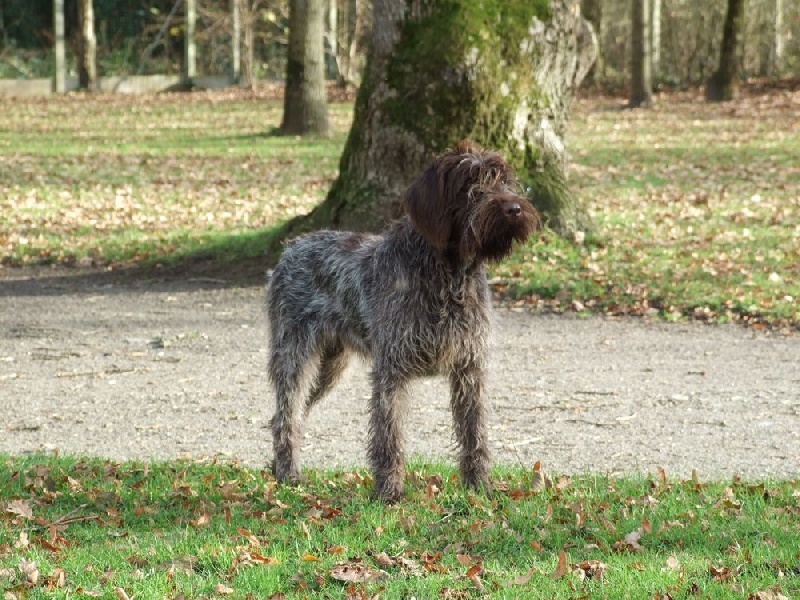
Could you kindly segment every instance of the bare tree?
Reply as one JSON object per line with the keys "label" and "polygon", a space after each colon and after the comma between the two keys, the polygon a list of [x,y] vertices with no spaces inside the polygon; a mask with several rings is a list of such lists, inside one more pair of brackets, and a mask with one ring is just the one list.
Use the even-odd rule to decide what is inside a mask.
{"label": "bare tree", "polygon": [[324,44],[325,0],[290,0],[290,24],[283,120],[278,133],[292,135],[303,135],[308,134],[327,135],[329,131],[327,102],[325,85]]}
{"label": "bare tree", "polygon": [[[603,34],[603,0],[581,0],[581,12],[583,16],[593,27],[598,40],[602,38]],[[597,57],[588,75],[589,80],[595,80],[598,74],[602,76],[603,70],[603,58],[602,53],[598,45]]]}
{"label": "bare tree", "polygon": [[652,105],[652,61],[650,5],[650,0],[632,0],[632,67],[630,107],[646,107]]}
{"label": "bare tree", "polygon": [[95,32],[93,0],[79,0],[78,5],[79,30],[78,43],[78,76],[80,89],[92,91],[98,89],[96,56],[97,52],[97,45]]}
{"label": "bare tree", "polygon": [[289,224],[290,232],[328,226],[365,230],[381,228],[386,221],[400,215],[402,191],[436,152],[440,152],[466,137],[503,152],[530,187],[530,200],[548,217],[551,227],[566,234],[591,228],[587,213],[566,184],[563,136],[574,90],[590,68],[597,51],[593,31],[575,11],[573,1],[485,0],[480,3],[425,2],[418,0],[374,0],[372,42],[367,66],[357,99],[353,124],[340,163],[340,172],[325,201],[307,217]]}
{"label": "bare tree", "polygon": [[662,0],[652,0],[651,26],[652,74],[653,78],[658,80],[661,68],[661,29],[662,7]]}
{"label": "bare tree", "polygon": [[784,67],[785,41],[786,31],[785,33],[783,24],[784,10],[784,4],[783,0],[775,0],[774,33],[774,44],[773,49],[771,71],[773,75],[780,75]]}
{"label": "bare tree", "polygon": [[715,72],[709,79],[706,86],[706,100],[715,102],[730,100],[737,95],[739,83],[739,62],[738,47],[743,24],[744,10],[744,0],[728,0],[726,17],[724,27],[722,45],[719,58],[719,66]]}

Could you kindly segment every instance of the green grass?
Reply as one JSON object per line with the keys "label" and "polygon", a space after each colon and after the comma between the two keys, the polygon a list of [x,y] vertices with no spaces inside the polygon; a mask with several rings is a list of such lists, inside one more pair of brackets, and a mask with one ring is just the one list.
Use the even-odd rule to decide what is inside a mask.
{"label": "green grass", "polygon": [[[668,598],[779,598],[800,595],[800,503],[800,482],[728,482],[674,481],[664,476],[617,479],[602,476],[542,477],[542,471],[502,468],[495,471],[495,493],[466,493],[449,467],[411,467],[406,498],[390,508],[370,499],[371,483],[363,472],[309,472],[309,482],[297,487],[278,486],[268,473],[231,464],[116,462],[38,455],[26,457],[0,457],[0,588],[7,598],[127,597],[134,598],[200,598],[226,595],[232,598],[309,597],[464,598]],[[355,581],[337,581],[335,574],[350,573]],[[357,580],[372,573],[374,580]]]}
{"label": "green grass", "polygon": [[[591,212],[598,229],[585,244],[568,243],[548,233],[530,242],[491,273],[498,298],[535,309],[584,311],[781,325],[798,328],[800,317],[800,125],[795,113],[800,91],[747,94],[738,102],[707,106],[696,94],[663,95],[654,110],[621,110],[622,101],[611,98],[583,99],[576,104],[566,143],[572,155],[569,182]],[[0,100],[0,263],[13,267],[45,263],[96,265],[136,264],[177,266],[208,257],[224,266],[234,263],[262,264],[276,257],[264,256],[286,219],[308,212],[321,201],[337,173],[339,158],[351,120],[352,104],[332,103],[333,136],[325,139],[284,138],[267,135],[280,123],[281,103],[264,95],[228,91],[147,96],[77,96],[30,100]]]}

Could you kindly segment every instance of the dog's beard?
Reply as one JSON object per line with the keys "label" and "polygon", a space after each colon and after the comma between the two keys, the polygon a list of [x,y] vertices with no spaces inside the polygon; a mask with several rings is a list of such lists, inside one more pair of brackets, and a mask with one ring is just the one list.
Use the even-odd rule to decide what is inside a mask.
{"label": "dog's beard", "polygon": [[499,261],[507,257],[511,252],[515,242],[524,243],[536,227],[536,216],[532,208],[526,204],[521,204],[522,212],[515,218],[506,217],[499,208],[494,206],[487,206],[477,209],[468,223],[462,239],[461,248],[462,257],[473,256],[482,260],[493,261]]}

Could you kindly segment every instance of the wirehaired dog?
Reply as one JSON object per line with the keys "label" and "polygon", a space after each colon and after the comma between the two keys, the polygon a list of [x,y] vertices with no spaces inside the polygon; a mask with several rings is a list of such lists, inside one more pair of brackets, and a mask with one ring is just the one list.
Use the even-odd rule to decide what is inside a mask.
{"label": "wirehaired dog", "polygon": [[302,423],[309,410],[326,394],[341,374],[353,352],[373,360],[368,453],[377,495],[388,502],[396,501],[403,492],[404,458],[401,424],[409,381],[417,377],[441,374],[449,376],[455,436],[460,449],[459,464],[463,482],[475,488],[488,483],[490,464],[483,393],[490,328],[490,300],[485,269],[486,262],[504,258],[515,243],[526,240],[538,224],[537,212],[519,193],[519,186],[504,158],[466,140],[440,156],[411,184],[403,199],[407,215],[390,226],[381,236],[323,230],[294,240],[286,248],[273,273],[268,291],[267,310],[271,333],[269,371],[276,395],[276,412],[271,422],[274,439],[274,474],[279,481],[295,481],[299,476],[297,452]]}

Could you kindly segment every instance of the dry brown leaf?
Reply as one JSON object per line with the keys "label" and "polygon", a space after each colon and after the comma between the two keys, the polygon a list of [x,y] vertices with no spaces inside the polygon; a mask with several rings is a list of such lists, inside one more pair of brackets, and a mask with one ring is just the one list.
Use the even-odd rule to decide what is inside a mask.
{"label": "dry brown leaf", "polygon": [[119,600],[130,600],[130,598],[123,588],[119,587],[115,587],[114,590],[115,595],[116,595]]}
{"label": "dry brown leaf", "polygon": [[389,576],[385,571],[373,569],[365,565],[358,563],[351,563],[337,565],[327,571],[333,579],[340,581],[354,583],[360,583],[379,580]]}
{"label": "dry brown leaf", "polygon": [[31,519],[33,516],[33,512],[29,504],[24,500],[18,499],[7,502],[5,506],[5,512],[20,516],[26,519]]}
{"label": "dry brown leaf", "polygon": [[36,563],[32,561],[28,561],[24,559],[21,559],[18,565],[20,573],[24,576],[25,580],[28,585],[35,586],[38,582],[40,574]]}
{"label": "dry brown leaf", "polygon": [[778,588],[769,588],[771,589],[756,592],[752,594],[748,595],[747,600],[789,600],[787,596],[783,595],[781,590]]}
{"label": "dry brown leaf", "polygon": [[553,488],[553,482],[543,469],[540,461],[536,461],[533,468],[533,475],[531,481],[531,492],[537,493],[549,488]]}
{"label": "dry brown leaf", "polygon": [[591,559],[583,561],[577,565],[575,570],[580,574],[582,578],[597,580],[602,580],[607,567],[607,565],[598,560]]}
{"label": "dry brown leaf", "polygon": [[212,593],[219,595],[229,595],[234,593],[234,589],[221,583],[215,586]]}
{"label": "dry brown leaf", "polygon": [[381,552],[375,556],[375,561],[380,567],[384,568],[388,568],[393,566],[396,564],[394,559],[393,559],[385,552]]}
{"label": "dry brown leaf", "polygon": [[484,592],[484,587],[479,576],[483,572],[483,568],[481,564],[475,564],[468,570],[466,576],[473,584],[479,592]]}
{"label": "dry brown leaf", "polygon": [[563,549],[559,551],[559,555],[557,567],[551,576],[552,580],[556,580],[562,577],[567,571],[567,556]]}

